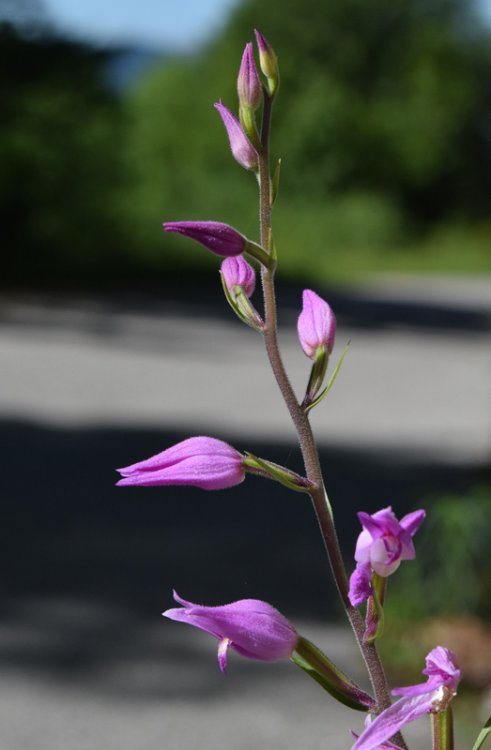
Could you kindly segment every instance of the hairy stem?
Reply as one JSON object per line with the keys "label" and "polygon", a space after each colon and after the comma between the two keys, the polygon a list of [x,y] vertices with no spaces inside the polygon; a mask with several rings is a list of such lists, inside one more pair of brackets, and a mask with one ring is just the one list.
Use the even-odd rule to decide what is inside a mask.
{"label": "hairy stem", "polygon": [[[298,402],[284,367],[279,348],[277,332],[277,315],[274,282],[274,269],[270,270],[263,267],[262,274],[265,320],[264,337],[267,354],[276,380],[296,429],[308,479],[315,483],[315,489],[310,493],[328,556],[332,572],[344,609],[353,629],[368,671],[379,710],[386,708],[391,704],[387,679],[375,645],[363,641],[364,623],[359,611],[350,604],[348,597],[349,583],[338,540],[331,508],[324,486],[318,453],[308,416]],[[265,93],[261,138],[262,147],[259,154],[260,232],[261,244],[266,251],[271,252],[270,242],[271,238],[271,182],[269,164],[269,136],[272,102],[271,98]],[[403,739],[398,736],[398,744],[405,748]]]}

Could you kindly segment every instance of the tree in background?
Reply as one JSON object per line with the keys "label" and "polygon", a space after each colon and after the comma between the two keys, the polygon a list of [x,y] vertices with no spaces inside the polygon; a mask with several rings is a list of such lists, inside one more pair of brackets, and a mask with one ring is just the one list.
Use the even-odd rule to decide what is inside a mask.
{"label": "tree in background", "polygon": [[118,100],[108,89],[103,74],[108,54],[52,37],[42,15],[40,24],[35,24],[38,3],[16,4],[10,16],[8,3],[0,7],[0,18],[7,18],[0,26],[0,84],[1,88],[0,153],[2,168],[0,175],[0,214],[4,259],[2,280],[50,279],[90,273],[91,268],[109,268],[123,248],[118,243],[118,226],[115,196],[122,179],[121,165],[122,135]]}
{"label": "tree in background", "polygon": [[[280,98],[275,115],[277,156],[289,155],[282,167],[282,200],[278,205],[278,241],[284,257],[283,270],[296,275],[304,273],[306,255],[315,256],[318,272],[329,276],[342,267],[349,248],[351,269],[371,267],[367,259],[380,258],[378,267],[385,268],[409,246],[416,265],[424,258],[424,238],[438,227],[464,224],[462,238],[454,241],[455,255],[465,271],[470,223],[475,223],[474,235],[490,235],[487,197],[491,191],[491,56],[488,32],[480,26],[470,0],[258,0],[246,0],[234,10],[218,39],[194,54],[158,63],[138,83],[118,90],[108,84],[108,70],[117,50],[100,51],[56,37],[39,0],[0,0],[0,85],[2,90],[0,128],[0,208],[4,254],[3,280],[78,278],[150,275],[164,267],[188,265],[197,271],[196,258],[176,243],[167,242],[164,256],[161,223],[170,216],[203,219],[200,207],[206,203],[211,214],[232,225],[243,220],[242,204],[254,196],[254,181],[244,184],[229,167],[230,155],[223,149],[224,131],[212,104],[221,97],[233,108],[237,97],[230,72],[236,65],[235,50],[250,38],[255,25],[273,38],[282,63],[282,82],[290,96]],[[242,231],[252,233],[254,227],[241,224]],[[194,128],[198,112],[203,127]]]}
{"label": "tree in background", "polygon": [[[394,245],[402,236],[457,218],[468,220],[483,219],[488,213],[491,167],[491,147],[488,124],[491,113],[491,62],[488,33],[481,27],[469,0],[270,0],[248,0],[234,11],[220,38],[201,53],[156,70],[128,100],[131,123],[127,153],[129,166],[133,168],[135,224],[143,220],[142,241],[149,253],[161,252],[153,221],[181,214],[197,218],[205,191],[210,212],[218,211],[223,220],[236,223],[245,188],[229,176],[223,149],[223,133],[211,104],[223,94],[225,104],[234,105],[236,96],[228,73],[235,64],[233,51],[248,39],[256,25],[272,36],[282,64],[282,83],[289,92],[275,111],[277,156],[289,153],[282,170],[282,203],[288,205],[277,224],[287,224],[282,246],[306,241],[320,249],[319,236],[328,236],[331,246],[343,241],[343,233],[359,234],[361,243]],[[197,111],[204,123],[198,137],[193,126]],[[204,184],[202,174],[215,173],[214,185]],[[316,224],[316,238],[309,228]]]}

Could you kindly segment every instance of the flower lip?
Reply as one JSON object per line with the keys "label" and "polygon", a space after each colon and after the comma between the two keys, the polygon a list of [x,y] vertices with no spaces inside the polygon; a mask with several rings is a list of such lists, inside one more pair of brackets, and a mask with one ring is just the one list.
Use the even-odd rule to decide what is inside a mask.
{"label": "flower lip", "polygon": [[207,606],[192,603],[182,598],[174,590],[174,599],[184,608],[174,608],[166,610],[163,615],[173,620],[186,623],[205,631],[219,640],[219,650],[218,657],[221,670],[225,672],[227,651],[230,647],[247,658],[263,661],[273,661],[284,658],[289,658],[295,649],[298,642],[298,635],[292,624],[277,610],[265,601],[250,599],[239,600],[222,606]]}

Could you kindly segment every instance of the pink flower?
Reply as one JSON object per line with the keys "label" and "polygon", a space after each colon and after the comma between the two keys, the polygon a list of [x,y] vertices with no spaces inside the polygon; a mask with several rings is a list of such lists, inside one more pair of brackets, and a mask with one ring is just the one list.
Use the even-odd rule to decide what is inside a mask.
{"label": "pink flower", "polygon": [[224,223],[212,221],[179,221],[177,222],[167,222],[163,224],[165,231],[180,233],[200,243],[217,255],[227,257],[240,255],[246,249],[247,239],[232,227]]}
{"label": "pink flower", "polygon": [[336,330],[336,319],[328,303],[311,290],[304,290],[303,295],[303,308],[299,316],[297,327],[300,343],[305,354],[311,359],[315,359],[317,351],[320,347],[326,348],[328,355],[333,350]]}
{"label": "pink flower", "polygon": [[371,590],[370,582],[373,571],[382,577],[387,577],[397,570],[401,561],[415,558],[415,551],[412,539],[427,514],[422,509],[406,515],[399,523],[390,506],[371,515],[361,512],[357,514],[363,528],[358,538],[355,553],[355,559],[358,564],[350,580],[349,598],[354,607],[360,604],[370,596]]}
{"label": "pink flower", "polygon": [[237,162],[246,169],[250,170],[257,171],[258,167],[258,155],[255,149],[245,134],[239,121],[228,109],[221,101],[214,105],[221,117],[227,132],[232,153]]}
{"label": "pink flower", "polygon": [[243,55],[237,81],[237,89],[240,105],[255,110],[260,105],[262,98],[262,87],[254,60],[253,47],[251,42],[246,44]]}
{"label": "pink flower", "polygon": [[189,485],[208,490],[224,489],[241,483],[245,479],[244,457],[227,443],[210,437],[192,437],[177,444],[152,457],[124,468],[116,470],[124,477],[116,485],[121,486]]}
{"label": "pink flower", "polygon": [[227,258],[222,262],[221,269],[222,275],[228,290],[233,296],[236,287],[241,287],[248,298],[253,294],[255,287],[255,272],[251,265],[241,256]]}
{"label": "pink flower", "polygon": [[207,606],[195,604],[182,599],[174,590],[174,599],[184,607],[169,609],[162,614],[172,620],[187,623],[208,633],[218,639],[218,660],[221,671],[226,672],[227,653],[230,647],[246,658],[264,661],[274,661],[290,657],[297,645],[299,636],[291,623],[277,610],[266,602],[253,599],[245,599],[221,606]]}
{"label": "pink flower", "polygon": [[456,663],[456,658],[452,651],[439,645],[426,656],[426,668],[422,673],[428,676],[428,680],[424,683],[408,687],[394,689],[392,693],[403,697],[379,715],[366,727],[351,750],[374,750],[386,744],[404,725],[426,714],[439,713],[445,710],[455,694],[461,677],[461,673]]}

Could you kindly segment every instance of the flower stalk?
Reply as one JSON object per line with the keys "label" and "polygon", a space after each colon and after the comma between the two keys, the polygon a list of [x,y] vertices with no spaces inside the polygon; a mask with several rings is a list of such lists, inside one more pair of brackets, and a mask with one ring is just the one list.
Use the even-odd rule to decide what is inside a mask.
{"label": "flower stalk", "polygon": [[[266,352],[276,380],[297,432],[307,477],[316,487],[309,493],[313,504],[328,556],[331,569],[341,601],[351,625],[367,668],[379,711],[388,708],[391,704],[387,680],[375,643],[364,642],[365,625],[358,610],[351,604],[348,597],[349,583],[336,532],[332,510],[325,488],[317,449],[307,413],[298,402],[285,369],[279,349],[277,331],[277,316],[274,280],[274,270],[263,266],[261,271],[263,288],[265,325],[263,330]],[[266,252],[271,252],[272,229],[271,224],[271,181],[269,161],[269,142],[273,97],[265,91],[261,135],[261,146],[258,152],[259,210],[260,224],[260,244]],[[407,748],[401,736],[396,740],[403,749]]]}

